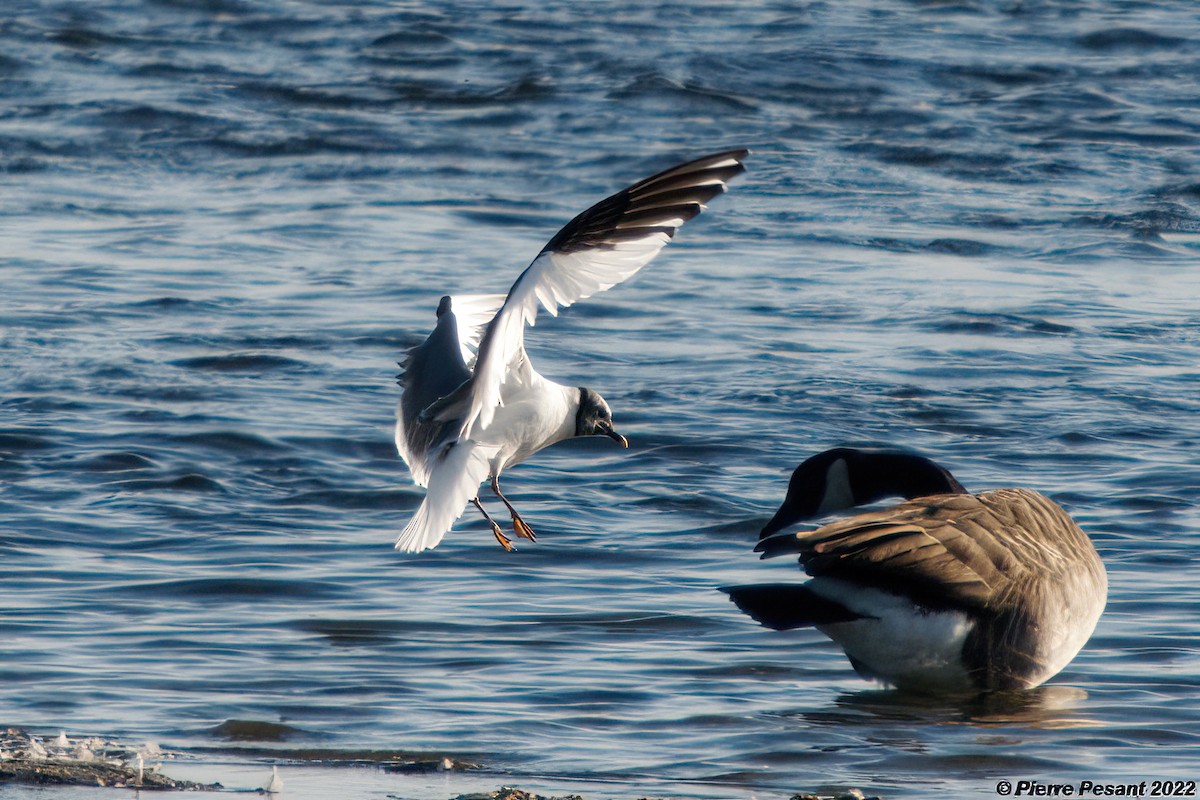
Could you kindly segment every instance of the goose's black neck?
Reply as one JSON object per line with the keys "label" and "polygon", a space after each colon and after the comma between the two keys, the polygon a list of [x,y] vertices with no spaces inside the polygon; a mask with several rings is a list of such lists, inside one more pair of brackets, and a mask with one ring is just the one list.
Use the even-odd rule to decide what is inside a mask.
{"label": "goose's black neck", "polygon": [[959,494],[967,491],[949,471],[927,458],[897,450],[872,450],[849,448],[835,448],[815,455],[800,464],[793,473],[785,501],[759,536],[764,538],[792,524],[840,510],[867,504],[888,497],[898,496],[908,499],[937,494]]}

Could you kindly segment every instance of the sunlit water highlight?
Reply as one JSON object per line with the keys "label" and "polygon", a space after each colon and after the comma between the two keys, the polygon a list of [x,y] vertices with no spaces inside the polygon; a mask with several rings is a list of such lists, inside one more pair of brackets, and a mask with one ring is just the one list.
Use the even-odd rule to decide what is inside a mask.
{"label": "sunlit water highlight", "polygon": [[[205,754],[230,718],[282,722],[295,731],[280,747],[422,750],[472,760],[511,781],[562,792],[600,785],[608,795],[778,796],[850,785],[891,797],[992,796],[997,779],[1196,778],[1199,600],[1194,495],[1199,485],[1200,18],[1189,3],[885,3],[594,5],[214,3],[11,3],[0,26],[0,331],[1,697],[8,725],[156,741]],[[758,562],[749,549],[797,461],[830,445],[875,443],[912,446],[948,465],[970,489],[1026,484],[1051,494],[1091,533],[1110,571],[1110,604],[1091,643],[1049,687],[997,706],[913,700],[869,688],[818,633],[772,634],[739,615],[715,586],[797,577],[794,563]],[[541,323],[527,338],[540,370],[557,381],[592,385],[612,403],[630,451],[602,439],[561,445],[512,471],[507,489],[541,539],[507,556],[471,516],[436,551],[417,558],[395,555],[390,544],[420,500],[390,442],[396,360],[429,330],[444,291],[503,291],[560,224],[595,200],[676,160],[739,144],[755,148],[748,174],[633,281]],[[448,797],[465,784],[431,782],[413,795]]]}

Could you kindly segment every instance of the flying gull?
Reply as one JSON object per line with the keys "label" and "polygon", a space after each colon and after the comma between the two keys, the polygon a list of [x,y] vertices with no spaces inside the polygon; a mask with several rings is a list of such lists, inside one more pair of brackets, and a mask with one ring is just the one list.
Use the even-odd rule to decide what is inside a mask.
{"label": "flying gull", "polygon": [[601,396],[591,389],[563,386],[545,378],[534,369],[524,348],[524,326],[535,324],[539,305],[554,317],[561,309],[628,279],[650,261],[684,223],[694,217],[742,171],[748,151],[740,149],[712,154],[653,175],[603,200],[568,222],[547,244],[505,295],[443,296],[437,308],[437,324],[428,339],[408,352],[399,381],[402,388],[395,431],[395,443],[416,484],[427,489],[422,504],[395,543],[400,551],[417,552],[436,547],[470,502],[485,516],[498,542],[508,551],[514,545],[479,502],[479,487],[486,479],[511,516],[515,535],[534,541],[534,532],[500,491],[498,480],[503,470],[522,461],[543,448],[574,436],[606,435],[627,448],[629,442],[614,429],[611,410]]}

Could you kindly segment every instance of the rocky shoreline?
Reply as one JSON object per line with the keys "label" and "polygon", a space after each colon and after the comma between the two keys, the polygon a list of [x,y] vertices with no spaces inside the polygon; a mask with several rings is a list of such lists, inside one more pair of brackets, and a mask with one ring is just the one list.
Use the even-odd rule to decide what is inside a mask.
{"label": "rocky shoreline", "polygon": [[[0,782],[45,786],[82,786],[163,791],[215,792],[229,790],[220,783],[207,784],[172,778],[162,772],[163,764],[177,755],[152,743],[136,746],[97,737],[71,739],[64,732],[54,738],[38,737],[18,728],[10,728],[0,734]],[[335,757],[338,752],[315,749],[303,752],[302,761],[337,766],[372,764],[385,771],[404,773],[435,771],[468,770],[479,765],[419,755],[376,752],[356,753],[357,758]],[[545,796],[505,786],[493,791],[458,795],[449,800],[585,800],[581,795]],[[789,800],[881,800],[851,789],[837,795],[793,794]],[[269,796],[282,792],[282,785],[276,773],[267,786],[248,790]],[[273,751],[263,748],[232,748],[240,753],[269,757]]]}
{"label": "rocky shoreline", "polygon": [[62,785],[165,790],[213,791],[223,788],[218,784],[208,785],[172,779],[160,772],[161,762],[171,756],[154,744],[149,743],[134,747],[98,737],[69,738],[64,732],[53,738],[42,738],[17,728],[7,728],[0,736],[0,782],[39,785]]}
{"label": "rocky shoreline", "polygon": [[60,785],[191,791],[216,791],[224,788],[219,784],[207,785],[173,779],[154,770],[137,771],[123,766],[66,759],[34,760],[23,758],[15,758],[0,762],[0,783],[11,782],[36,785]]}

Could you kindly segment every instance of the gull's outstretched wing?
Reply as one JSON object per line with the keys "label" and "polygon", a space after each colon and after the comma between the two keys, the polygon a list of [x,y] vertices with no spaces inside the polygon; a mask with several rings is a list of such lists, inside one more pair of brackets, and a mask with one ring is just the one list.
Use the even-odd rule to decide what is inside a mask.
{"label": "gull's outstretched wing", "polygon": [[527,379],[532,370],[523,348],[524,325],[535,325],[539,305],[552,313],[628,279],[651,260],[673,236],[677,229],[704,209],[709,200],[725,191],[729,180],[744,171],[743,160],[749,151],[739,149],[713,154],[663,171],[631,186],[585,210],[558,232],[514,283],[502,307],[489,324],[480,344],[473,376],[445,403],[439,404],[436,420],[457,424],[459,439],[467,437],[476,424],[481,431],[489,425],[501,400],[501,387],[509,378]]}
{"label": "gull's outstretched wing", "polygon": [[506,300],[506,296],[502,294],[478,294],[476,295],[455,295],[451,298],[453,311],[457,321],[459,341],[463,359],[469,369],[473,369],[474,361],[479,344],[488,324]]}
{"label": "gull's outstretched wing", "polygon": [[448,395],[470,378],[469,364],[475,359],[476,348],[485,326],[506,298],[502,295],[465,295],[442,298],[437,311],[437,326],[424,343],[410,349],[402,365],[403,371],[398,381],[402,388],[395,430],[395,440],[398,451],[408,467],[416,485],[427,486],[431,463],[437,454],[436,450],[457,438],[457,427],[449,423],[421,418],[420,412],[444,396]]}

